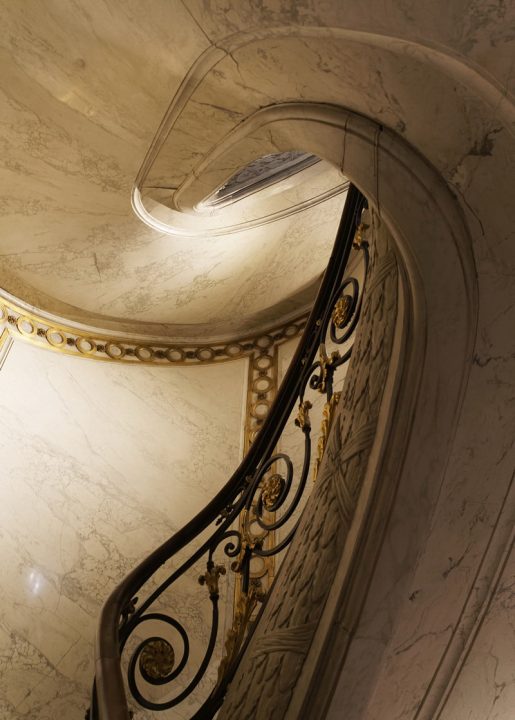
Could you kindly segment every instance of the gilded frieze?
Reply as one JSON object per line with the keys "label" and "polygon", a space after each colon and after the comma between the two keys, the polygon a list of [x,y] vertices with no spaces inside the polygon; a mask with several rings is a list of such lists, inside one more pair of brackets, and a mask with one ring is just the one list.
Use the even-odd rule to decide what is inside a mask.
{"label": "gilded frieze", "polygon": [[264,410],[268,401],[262,398],[268,394],[269,377],[260,373],[268,362],[267,348],[272,348],[300,334],[305,326],[306,316],[278,327],[271,328],[264,333],[221,342],[175,342],[161,341],[151,342],[119,333],[108,334],[90,327],[76,327],[59,319],[49,319],[38,313],[26,309],[7,298],[0,298],[0,333],[6,333],[13,339],[21,339],[42,348],[70,355],[103,361],[136,364],[142,363],[162,366],[216,363],[247,357],[252,357],[251,365],[255,366],[256,376],[253,380],[255,388],[262,388],[255,393],[256,397],[252,411],[256,427],[266,414]]}

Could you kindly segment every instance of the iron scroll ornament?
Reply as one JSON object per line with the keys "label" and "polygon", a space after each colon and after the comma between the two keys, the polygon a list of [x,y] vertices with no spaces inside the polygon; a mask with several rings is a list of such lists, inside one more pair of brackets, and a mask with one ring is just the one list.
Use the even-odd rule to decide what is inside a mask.
{"label": "iron scroll ornament", "polygon": [[[219,632],[219,581],[228,570],[240,576],[241,593],[237,601],[233,625],[227,636],[224,655],[210,693],[191,720],[206,720],[213,717],[221,706],[225,693],[251,637],[253,624],[250,620],[266,601],[265,593],[251,575],[251,563],[257,559],[275,556],[286,548],[294,537],[299,521],[295,514],[306,491],[312,457],[310,402],[305,396],[309,388],[325,395],[325,436],[338,395],[334,390],[334,374],[351,357],[353,335],[360,317],[363,295],[361,285],[355,277],[343,278],[353,244],[363,257],[365,278],[369,263],[368,246],[363,237],[362,212],[366,205],[365,197],[351,184],[332,254],[304,333],[265,422],[239,467],[225,486],[195,518],[156,550],[129,574],[111,594],[103,607],[97,639],[97,670],[88,720],[129,720],[131,716],[127,703],[120,659],[124,650],[130,651],[127,673],[128,688],[137,705],[152,711],[166,710],[177,706],[190,697],[205,678],[213,658]],[[190,638],[182,622],[161,605],[164,593],[204,560],[205,570],[198,582],[206,587],[211,605],[209,637],[205,649],[195,668],[191,667]],[[277,444],[295,405],[299,407],[296,424],[303,435],[303,456],[300,471],[296,475],[293,460],[285,453],[276,452]],[[136,596],[160,568],[202,535],[204,539],[141,603]],[[142,689],[173,686],[174,682],[178,688],[172,697],[153,699]],[[146,625],[153,626],[150,635],[129,648],[135,637]],[[174,644],[163,635],[170,629],[179,642]],[[324,445],[319,439],[319,457],[315,464],[316,472]],[[161,626],[162,632],[155,632],[155,626]]]}

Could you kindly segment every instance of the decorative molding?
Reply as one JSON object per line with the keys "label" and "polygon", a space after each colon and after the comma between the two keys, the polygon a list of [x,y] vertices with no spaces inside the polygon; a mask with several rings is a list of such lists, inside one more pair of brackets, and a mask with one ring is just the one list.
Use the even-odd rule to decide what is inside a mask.
{"label": "decorative molding", "polygon": [[252,648],[252,657],[256,658],[271,653],[281,652],[282,653],[286,652],[303,655],[307,652],[308,647],[312,640],[312,635],[316,628],[316,623],[307,623],[309,624],[290,627],[283,629],[278,629],[266,636],[261,637],[257,639]]}
{"label": "decorative molding", "polygon": [[257,582],[251,582],[248,593],[240,592],[235,604],[234,611],[233,623],[226,637],[224,648],[224,653],[218,669],[218,675],[217,684],[220,685],[223,681],[226,673],[236,658],[244,640],[249,623],[259,603],[263,601],[265,597]]}
{"label": "decorative molding", "polygon": [[[90,327],[74,327],[62,319],[51,320],[34,310],[30,311],[4,297],[0,297],[0,330],[5,343],[14,339],[21,339],[41,348],[74,356],[109,362],[140,363],[166,367],[173,365],[185,366],[223,362],[246,357],[265,358],[270,349],[301,334],[307,319],[306,315],[280,326],[274,327],[266,332],[232,340],[211,343],[150,341],[120,333],[110,335]],[[258,410],[261,401],[256,397],[255,404]],[[256,387],[260,384],[257,377],[253,381]]]}
{"label": "decorative molding", "polygon": [[341,42],[349,41],[362,42],[365,38],[368,45],[390,51],[398,50],[401,45],[406,52],[422,52],[426,61],[434,67],[440,68],[447,74],[452,74],[456,80],[466,86],[474,87],[484,102],[496,111],[501,121],[508,126],[513,122],[513,106],[509,103],[499,104],[499,94],[504,95],[505,89],[491,74],[487,74],[479,65],[472,66],[463,64],[463,56],[456,53],[448,46],[444,48],[425,43],[418,38],[416,42],[406,38],[393,37],[380,33],[366,32],[347,27],[331,26],[320,27],[314,26],[295,26],[289,24],[281,26],[240,30],[208,46],[197,58],[188,70],[164,115],[136,177],[135,187],[141,187],[160,151],[194,94],[219,63],[239,50],[266,39],[301,38],[338,38]]}
{"label": "decorative molding", "polygon": [[[248,381],[246,407],[244,423],[244,453],[246,454],[257,435],[270,409],[277,392],[279,377],[279,369],[277,343],[267,347],[263,347],[255,351],[249,358]],[[261,558],[260,564],[255,562],[250,572],[251,582],[264,596],[271,586],[276,571],[275,556]],[[234,590],[234,610],[235,614],[234,623],[246,595],[243,591],[241,575],[237,574]],[[252,509],[249,517],[240,517],[239,532],[245,532],[245,524],[250,525],[252,521]],[[268,546],[273,547],[275,540],[275,533],[270,531],[265,540]],[[256,611],[257,601],[252,606],[251,615]]]}
{"label": "decorative molding", "polygon": [[8,328],[4,327],[0,334],[0,371],[2,367],[13,344],[13,340]]}
{"label": "decorative molding", "polygon": [[[244,443],[244,452],[247,453],[269,411],[276,394],[278,383],[278,364],[277,341],[264,347],[254,350],[249,358],[249,363]],[[297,336],[292,334],[289,339]]]}
{"label": "decorative molding", "polygon": [[[211,47],[200,56],[190,69],[172,100],[161,122],[135,179],[131,194],[131,205],[134,213],[144,224],[159,232],[179,237],[212,237],[231,234],[258,227],[290,217],[329,200],[347,191],[349,186],[347,179],[323,192],[299,202],[289,207],[256,219],[221,227],[205,225],[208,219],[204,214],[191,212],[195,207],[219,207],[232,201],[216,201],[217,193],[247,169],[234,167],[234,173],[220,177],[220,183],[212,188],[211,193],[198,198],[186,214],[189,218],[194,217],[199,224],[198,228],[194,229],[171,224],[158,219],[145,206],[145,181],[175,125],[196,90],[216,65],[229,55],[229,51]],[[173,205],[176,213],[185,216],[179,211],[181,194],[228,151],[232,149],[242,139],[241,124],[244,138],[255,128],[253,118],[258,114],[261,121],[260,110],[233,127],[177,186],[165,186],[174,198]],[[310,168],[313,162],[297,170],[299,175]],[[257,164],[264,158],[253,158],[248,166]],[[276,155],[291,153],[291,148],[284,148]],[[325,159],[310,152],[306,154],[321,160]],[[268,113],[272,107],[261,108]],[[237,40],[235,49],[240,46]],[[246,33],[243,45],[247,40]]]}
{"label": "decorative molding", "polygon": [[131,206],[136,216],[145,224],[158,232],[179,237],[188,237],[192,238],[199,237],[206,238],[224,236],[260,227],[287,218],[316,206],[348,191],[350,181],[344,181],[325,191],[292,206],[263,216],[257,219],[220,227],[207,227],[200,222],[205,223],[206,216],[198,214],[199,227],[195,230],[171,225],[155,218],[145,207],[139,187],[134,186],[131,195]]}
{"label": "decorative molding", "polygon": [[[364,119],[349,115],[342,168],[364,191],[393,238],[392,249],[399,266],[399,323],[392,355],[392,370],[385,385],[386,400],[380,414],[364,491],[358,494],[359,510],[349,532],[349,540],[340,561],[320,623],[303,667],[298,669],[296,686],[284,718],[307,717],[315,719],[338,717],[344,705],[355,720],[369,714],[411,718],[433,718],[438,696],[448,682],[446,655],[449,644],[444,640],[431,644],[442,626],[452,629],[461,599],[455,594],[450,602],[451,583],[440,596],[442,601],[434,612],[435,592],[412,593],[421,587],[421,556],[435,520],[431,503],[443,495],[442,484],[468,379],[468,363],[472,355],[476,327],[477,291],[474,260],[460,210],[445,184],[415,153],[387,130],[375,131]],[[367,288],[388,276],[392,266],[387,254]],[[403,638],[405,650],[398,652],[401,640],[390,631],[401,616],[408,629]],[[453,522],[461,522],[464,511],[459,492],[452,498],[459,509]],[[373,358],[382,333],[371,335],[370,352]],[[426,568],[439,570],[435,553],[427,558]],[[445,557],[451,554],[444,541],[434,545],[436,554],[445,546]],[[476,550],[467,547],[467,562],[474,563]],[[449,487],[458,487],[455,472],[450,471]],[[438,404],[438,424],[428,410]],[[409,209],[398,200],[409,194]],[[445,512],[449,519],[450,492]],[[357,488],[353,483],[349,488],[352,496]],[[404,553],[402,564],[397,562],[400,552]],[[401,677],[402,690],[394,683]]]}

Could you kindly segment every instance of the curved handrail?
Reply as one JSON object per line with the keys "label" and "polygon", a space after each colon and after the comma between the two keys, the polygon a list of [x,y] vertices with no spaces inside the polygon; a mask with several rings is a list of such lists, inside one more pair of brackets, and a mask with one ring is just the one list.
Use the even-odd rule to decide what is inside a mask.
{"label": "curved handrail", "polygon": [[[217,573],[213,561],[213,548],[225,541],[227,555],[235,558],[242,546],[230,541],[238,534],[230,529],[230,524],[238,513],[249,509],[260,480],[264,475],[263,467],[270,458],[296,402],[302,395],[309,379],[311,387],[316,387],[326,379],[312,374],[322,364],[313,360],[320,345],[321,334],[328,326],[331,311],[342,290],[342,278],[353,243],[356,226],[365,203],[363,195],[351,184],[347,197],[332,253],[304,333],[267,417],[260,431],[240,465],[226,484],[203,510],[139,564],[112,592],[102,608],[96,643],[96,672],[90,716],[102,720],[130,720],[120,662],[121,652],[131,631],[147,617],[144,613],[162,592],[195,563],[200,557],[208,552],[208,570],[205,581],[209,584],[210,573]],[[216,520],[219,526],[214,534],[153,593],[136,611],[134,597],[163,564],[183,549]],[[218,591],[215,586],[209,590],[213,604],[213,624],[208,651],[201,666],[207,665],[212,651],[214,626],[218,621],[217,607]],[[194,718],[212,717],[224,695],[219,689],[210,712],[201,709]],[[356,296],[353,305],[352,331],[357,321],[360,302]],[[349,350],[333,367],[342,364],[351,355]],[[277,501],[268,508],[274,511],[281,503]],[[292,535],[292,530],[282,544],[287,544]],[[307,438],[310,432],[300,425]],[[266,550],[261,549],[260,556],[266,556]],[[281,497],[285,496],[284,487],[280,492]],[[335,328],[331,324],[331,336]],[[331,384],[332,372],[328,380]]]}

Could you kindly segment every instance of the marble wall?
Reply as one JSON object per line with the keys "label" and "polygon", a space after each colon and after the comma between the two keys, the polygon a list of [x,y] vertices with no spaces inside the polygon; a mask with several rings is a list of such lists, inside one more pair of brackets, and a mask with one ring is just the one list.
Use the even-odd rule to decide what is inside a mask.
{"label": "marble wall", "polygon": [[[361,412],[368,393],[389,361],[393,370],[384,385],[385,398],[359,504],[337,567],[325,575],[330,585],[313,639],[305,619],[313,616],[311,603],[297,592],[303,577],[316,576],[313,606],[326,591],[321,547],[329,546],[331,562],[337,552],[321,505],[323,532],[313,534],[313,555],[293,546],[281,569],[275,593],[229,694],[222,716],[321,720],[346,717],[356,720],[378,720],[385,717],[412,720],[510,720],[515,687],[513,629],[513,528],[515,515],[513,421],[513,286],[513,247],[485,233],[478,239],[440,177],[394,134],[386,133],[378,142],[375,126],[352,114],[346,123],[348,172],[375,197],[373,203],[391,234],[392,253],[399,264],[399,306],[397,334],[389,356],[373,367],[366,361],[359,370],[366,389],[356,395],[356,412]],[[392,314],[378,302],[374,306],[382,317],[370,339],[371,357],[376,363]],[[336,449],[331,473],[334,483],[352,481]],[[279,675],[274,657],[285,658]],[[375,291],[386,273],[371,282]]]}
{"label": "marble wall", "polygon": [[[156,2],[156,15],[146,25],[147,12],[110,19],[111,3],[97,4],[90,19],[80,1],[71,4],[65,19],[77,32],[68,36],[58,28],[67,26],[56,2],[29,23],[20,4],[5,2],[2,42],[5,135],[2,173],[11,191],[2,207],[2,284],[58,313],[82,293],[106,313],[126,302],[127,318],[146,300],[133,294],[144,274],[149,287],[161,289],[168,273],[188,262],[184,255],[171,253],[167,238],[143,234],[136,219],[128,219],[128,198],[132,182],[166,104],[180,85],[169,140],[170,156],[184,177],[213,149],[221,156],[240,141],[260,153],[299,148],[334,162],[365,192],[392,234],[403,279],[405,313],[399,364],[399,403],[384,410],[374,467],[384,483],[384,508],[362,544],[367,561],[352,568],[374,568],[374,577],[361,577],[364,595],[349,605],[345,580],[350,558],[343,553],[336,579],[338,590],[327,598],[320,644],[310,647],[311,669],[323,667],[312,686],[313,672],[295,686],[298,705],[312,702],[303,691],[307,686],[320,701],[306,717],[340,717],[343,706],[355,720],[396,719],[511,720],[514,658],[510,619],[512,581],[507,560],[513,521],[515,325],[515,255],[513,251],[514,85],[514,4],[464,0],[421,2],[306,0],[302,5],[284,0],[229,4],[224,0],[192,0],[185,4]],[[74,456],[55,462],[44,444],[72,434],[74,425],[43,420],[44,429],[29,446],[38,452],[24,486],[14,472],[26,454],[24,438],[42,412],[48,382],[20,360],[16,382],[6,383],[7,398],[25,403],[25,411],[9,421],[1,438],[9,445],[5,477],[18,481],[22,509],[36,534],[28,562],[8,561],[6,575],[26,566],[38,593],[53,569],[45,569],[45,542],[59,525],[51,522],[45,535],[31,516],[34,495],[45,487],[54,513],[64,506],[53,478],[86,473],[97,521],[114,526],[115,536],[131,534],[133,556],[143,531],[119,526],[96,484],[103,472],[88,473]],[[156,73],[155,86],[144,81],[136,121],[127,133],[127,98],[132,99],[133,62],[123,63],[127,30],[137,28],[137,49],[159,44],[152,65],[134,57],[134,64]],[[36,703],[42,677],[59,686],[60,680],[35,645],[16,646],[16,635],[9,645],[13,667],[21,667],[31,652],[41,667],[31,686]],[[175,310],[167,294],[142,310],[149,322],[160,307]],[[87,388],[82,401],[102,417],[85,373],[78,386]],[[105,69],[117,65],[121,95],[113,98]],[[77,553],[74,535],[63,533],[63,562]],[[329,664],[323,652],[332,636],[341,643]],[[140,263],[142,247],[155,249],[150,263]],[[201,277],[196,287],[203,292],[210,278]],[[156,74],[173,64],[173,77]],[[68,42],[78,36],[80,55]],[[81,586],[72,571],[67,584]],[[133,139],[141,126],[145,130],[135,146]],[[44,104],[47,92],[58,101]],[[34,191],[27,200],[29,176]],[[88,451],[88,463],[100,462]],[[10,524],[14,515],[4,503]],[[114,139],[121,126],[124,140]]]}
{"label": "marble wall", "polygon": [[503,559],[500,570],[493,584],[487,606],[475,628],[473,640],[467,647],[460,673],[455,676],[438,715],[438,720],[504,720],[511,717],[515,706],[515,654],[514,649],[515,627],[515,556],[512,546]]}
{"label": "marble wall", "polygon": [[[101,604],[113,586],[146,554],[185,523],[227,479],[239,460],[246,370],[245,359],[219,365],[188,368],[125,367],[61,356],[16,340],[0,373],[0,443],[2,462],[0,480],[0,714],[3,720],[73,720],[84,717],[93,672],[93,642]],[[201,642],[207,593],[201,593],[195,577],[180,598],[186,621],[193,621],[194,642]]]}

